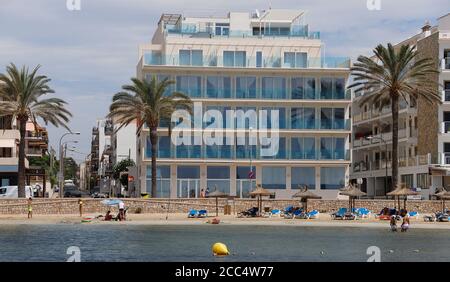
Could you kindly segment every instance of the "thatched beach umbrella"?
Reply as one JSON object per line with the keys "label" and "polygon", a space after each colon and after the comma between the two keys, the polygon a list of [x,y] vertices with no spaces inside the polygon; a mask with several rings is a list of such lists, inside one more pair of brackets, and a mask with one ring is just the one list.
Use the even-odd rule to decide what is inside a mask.
{"label": "thatched beach umbrella", "polygon": [[354,200],[358,197],[366,195],[366,194],[367,193],[363,192],[354,186],[350,184],[350,185],[340,190],[340,194],[343,195],[348,196],[349,198],[349,211],[352,212],[352,210],[354,207]]}
{"label": "thatched beach umbrella", "polygon": [[216,188],[216,190],[208,194],[206,197],[211,198],[215,198],[216,200],[216,216],[218,216],[218,198],[225,198],[229,195],[223,192],[219,191]]}
{"label": "thatched beach umbrella", "polygon": [[305,213],[308,212],[307,207],[307,203],[308,199],[321,199],[321,197],[309,191],[307,185],[306,185],[298,192],[296,193],[291,197],[296,198],[300,198],[303,203],[304,200],[305,206]]}
{"label": "thatched beach umbrella", "polygon": [[400,184],[397,189],[394,190],[386,194],[389,196],[393,196],[397,197],[398,201],[398,207],[400,210],[400,197],[403,196],[404,196],[404,208],[406,211],[406,206],[407,196],[410,195],[418,195],[421,193],[411,190],[411,189],[406,187],[406,185],[402,184]]}
{"label": "thatched beach umbrella", "polygon": [[449,192],[444,189],[443,190],[435,194],[435,196],[441,199],[442,201],[442,212],[445,213],[445,202],[446,200],[450,200],[450,192]]}
{"label": "thatched beach umbrella", "polygon": [[262,197],[265,196],[269,196],[274,194],[274,193],[269,191],[266,189],[262,188],[260,184],[257,184],[257,185],[256,189],[250,192],[251,197],[252,196],[256,196],[258,201],[258,211],[259,215],[261,215],[262,205]]}

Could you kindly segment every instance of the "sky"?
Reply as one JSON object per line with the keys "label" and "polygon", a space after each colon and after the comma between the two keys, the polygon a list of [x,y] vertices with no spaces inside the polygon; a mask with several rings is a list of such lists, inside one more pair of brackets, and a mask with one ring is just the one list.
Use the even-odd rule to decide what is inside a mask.
{"label": "sky", "polygon": [[[53,95],[68,101],[68,109],[74,114],[69,125],[72,131],[80,131],[82,135],[72,138],[78,140],[77,149],[78,153],[70,153],[79,163],[90,151],[91,131],[97,120],[103,118],[107,113],[113,95],[136,74],[139,44],[149,43],[161,14],[166,13],[180,13],[188,16],[197,15],[225,15],[229,11],[251,12],[270,8],[293,9],[302,9],[308,12],[307,21],[312,31],[321,31],[321,37],[325,44],[326,56],[346,56],[356,59],[358,55],[370,55],[371,51],[377,44],[390,42],[397,43],[417,33],[427,20],[434,26],[437,18],[449,12],[450,0],[369,0],[381,3],[380,9],[368,9],[367,0],[249,0],[245,1],[201,0],[80,0],[81,10],[72,11],[66,8],[66,0],[0,0],[0,72],[4,72],[7,65],[12,62],[19,66],[26,65],[31,68],[39,64],[42,65],[40,72],[52,79],[50,86],[56,91]],[[56,149],[60,137],[66,130],[48,125],[51,146]]]}

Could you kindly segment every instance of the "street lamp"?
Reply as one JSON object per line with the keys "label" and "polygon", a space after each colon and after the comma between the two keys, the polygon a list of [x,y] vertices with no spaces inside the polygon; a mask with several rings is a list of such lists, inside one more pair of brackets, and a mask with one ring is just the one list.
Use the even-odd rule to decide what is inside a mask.
{"label": "street lamp", "polygon": [[59,170],[58,180],[59,184],[59,197],[62,198],[63,196],[64,175],[63,170],[64,155],[63,154],[62,141],[65,136],[72,135],[79,135],[82,133],[78,132],[68,132],[64,134],[63,134],[60,139],[59,142],[59,153],[60,157]]}
{"label": "street lamp", "polygon": [[387,195],[387,189],[388,183],[387,185],[388,179],[388,167],[387,163],[388,155],[388,148],[387,143],[382,137],[372,136],[366,136],[365,139],[368,140],[379,140],[384,143],[385,147],[385,195],[386,199],[388,198]]}

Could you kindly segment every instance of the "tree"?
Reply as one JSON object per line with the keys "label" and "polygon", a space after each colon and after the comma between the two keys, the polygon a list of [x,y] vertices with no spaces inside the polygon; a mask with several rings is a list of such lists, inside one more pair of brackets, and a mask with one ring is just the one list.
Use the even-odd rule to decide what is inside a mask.
{"label": "tree", "polygon": [[[175,83],[174,81],[165,79],[158,83],[156,76],[153,76],[151,80],[142,80],[135,78],[131,79],[132,85],[123,85],[121,89],[125,90],[114,95],[108,116],[120,125],[117,130],[135,121],[139,121],[137,131],[140,132],[145,123],[150,129],[151,155],[151,169],[152,173],[151,178],[152,185],[151,192],[151,196],[155,197],[157,192],[156,175],[156,151],[158,140],[158,134],[157,129],[161,121],[166,121],[170,121],[173,113],[178,109],[182,109],[191,112],[192,101],[188,96],[182,93],[178,92],[167,93],[168,87]],[[169,136],[171,132],[171,126],[169,122]]]}
{"label": "tree", "polygon": [[40,167],[45,170],[49,178],[51,186],[52,187],[57,184],[57,179],[58,163],[60,163],[56,160],[52,160],[54,161],[52,163],[50,159],[52,157],[48,155],[44,155],[41,157],[31,157],[29,158],[29,162],[30,166],[36,166]]}
{"label": "tree", "polygon": [[124,173],[124,172],[128,172],[128,167],[132,167],[135,166],[135,162],[131,159],[123,159],[113,167],[113,177],[115,180],[119,180],[123,187],[124,186],[127,191],[128,187],[128,173]]}
{"label": "tree", "polygon": [[396,50],[392,44],[388,44],[387,48],[382,45],[378,45],[374,50],[374,59],[364,56],[359,56],[357,61],[351,69],[354,79],[354,83],[349,86],[357,91],[363,91],[364,95],[360,102],[361,106],[367,103],[378,105],[380,109],[387,105],[391,104],[392,120],[392,190],[396,188],[398,184],[398,133],[399,101],[404,100],[408,104],[408,96],[411,101],[423,100],[431,104],[441,103],[441,99],[438,86],[438,82],[431,78],[432,75],[438,73],[437,68],[437,64],[432,59],[423,57],[416,49],[415,46],[403,45]]}
{"label": "tree", "polygon": [[50,123],[57,127],[62,126],[68,129],[67,124],[72,114],[65,108],[66,102],[58,98],[51,98],[43,99],[44,96],[55,92],[48,85],[51,80],[45,76],[36,74],[41,66],[35,67],[31,72],[24,66],[19,70],[12,62],[6,69],[6,73],[0,73],[0,116],[12,116],[18,121],[20,133],[18,179],[18,197],[25,197],[25,144],[26,124],[29,119],[36,125],[39,117],[47,124]]}

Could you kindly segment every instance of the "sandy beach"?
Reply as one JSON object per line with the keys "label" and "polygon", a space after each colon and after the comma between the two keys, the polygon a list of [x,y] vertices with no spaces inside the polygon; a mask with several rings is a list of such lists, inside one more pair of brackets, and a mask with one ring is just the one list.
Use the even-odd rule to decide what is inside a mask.
{"label": "sandy beach", "polygon": [[[71,215],[34,215],[32,219],[27,219],[26,215],[0,215],[0,224],[17,225],[42,225],[65,224],[107,225],[206,225],[208,220],[215,217],[201,218],[187,218],[185,214],[170,214],[166,220],[166,214],[129,214],[126,221],[119,222],[115,221],[107,222],[100,219],[94,219],[90,222],[82,223],[78,214]],[[332,227],[353,227],[376,228],[389,228],[389,221],[375,219],[374,217],[364,219],[352,220],[332,220],[329,214],[321,214],[319,218],[307,220],[301,219],[285,219],[281,217],[261,218],[238,218],[233,215],[219,215],[221,225],[268,226],[303,226]],[[418,219],[414,218],[411,219],[411,229],[419,228],[422,229],[450,229],[450,223],[440,222],[424,222],[422,214]],[[99,214],[86,214],[85,217],[94,217]]]}

